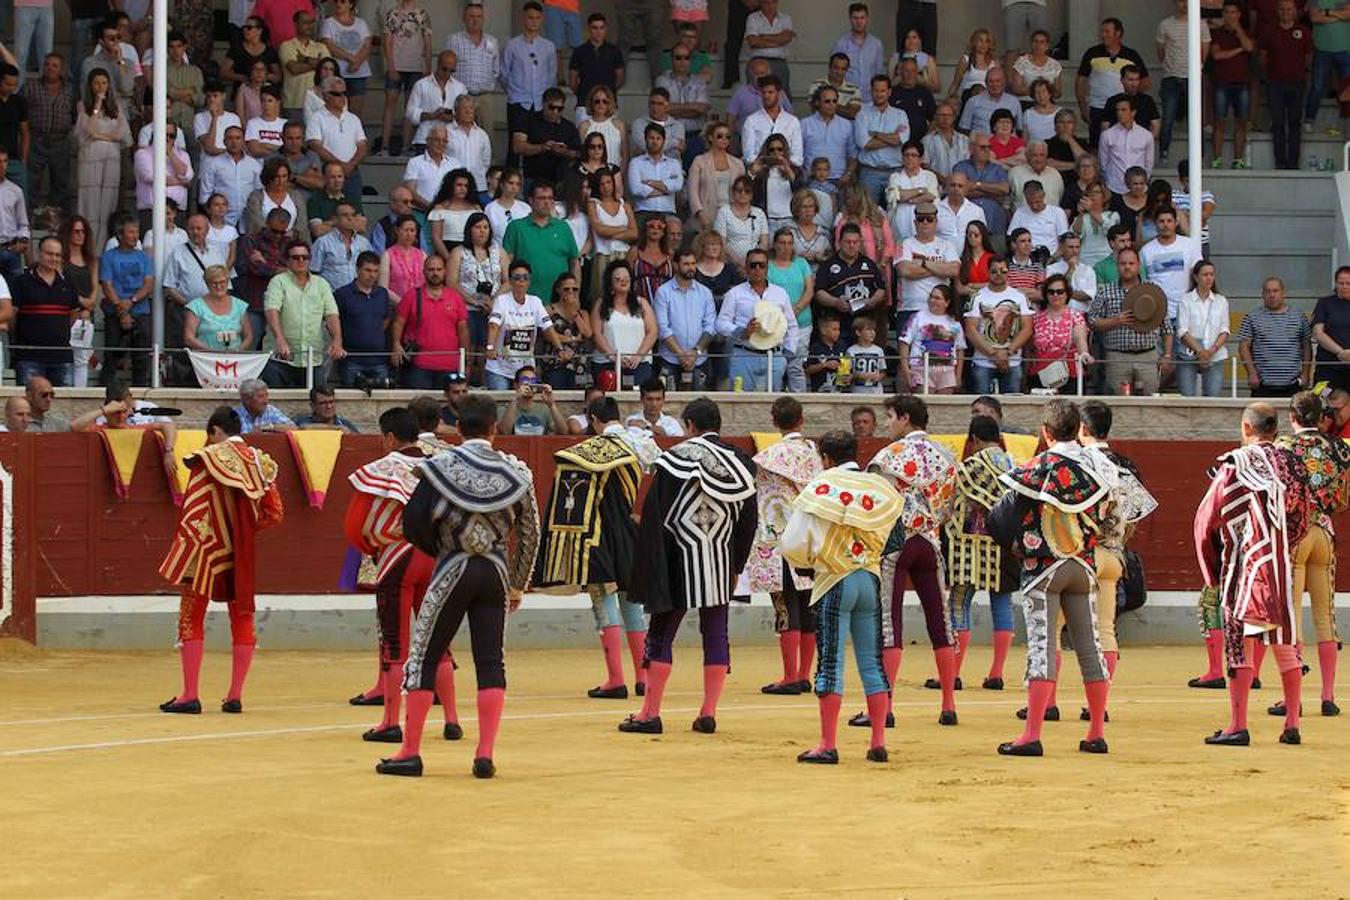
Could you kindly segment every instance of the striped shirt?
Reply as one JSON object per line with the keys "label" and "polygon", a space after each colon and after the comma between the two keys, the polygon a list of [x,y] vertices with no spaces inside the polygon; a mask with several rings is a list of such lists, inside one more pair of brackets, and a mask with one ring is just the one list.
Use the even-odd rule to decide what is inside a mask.
{"label": "striped shirt", "polygon": [[[80,308],[75,288],[59,271],[50,284],[30,268],[14,279],[12,285],[5,285],[0,280],[0,297],[10,296],[12,287],[12,302],[17,314],[13,327],[14,358],[18,360],[46,363],[69,363],[72,359],[70,347],[71,315]],[[51,348],[47,349],[17,349],[21,347]]]}
{"label": "striped shirt", "polygon": [[500,73],[499,45],[496,38],[486,33],[481,34],[480,43],[476,44],[467,32],[462,31],[448,36],[444,49],[455,51],[457,58],[456,76],[465,86],[470,93],[475,95],[490,92],[496,89]]}
{"label": "striped shirt", "polygon": [[1010,256],[1008,260],[1008,269],[1007,282],[1008,286],[1014,289],[1024,291],[1035,291],[1045,279],[1046,275],[1045,266],[1030,260],[1023,264]]}
{"label": "striped shirt", "polygon": [[[1140,332],[1125,325],[1103,332],[1103,341],[1107,350],[1116,352],[1139,353],[1156,348],[1160,335],[1170,335],[1174,333],[1170,319],[1164,318],[1160,328],[1147,332]],[[1099,285],[1097,294],[1089,309],[1088,316],[1090,326],[1100,319],[1115,318],[1121,314],[1126,291],[1117,280]]]}
{"label": "striped shirt", "polygon": [[1245,315],[1238,333],[1238,343],[1249,343],[1253,359],[1262,385],[1278,387],[1292,385],[1300,379],[1305,351],[1312,341],[1310,321],[1306,315],[1286,306],[1281,312],[1273,312],[1263,306]]}

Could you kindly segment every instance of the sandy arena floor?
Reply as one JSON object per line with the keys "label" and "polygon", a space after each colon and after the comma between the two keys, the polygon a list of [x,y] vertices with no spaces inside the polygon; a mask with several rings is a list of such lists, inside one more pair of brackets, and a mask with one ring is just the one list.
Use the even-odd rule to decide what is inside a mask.
{"label": "sandy arena floor", "polygon": [[[1112,698],[1109,757],[1078,754],[1080,689],[1074,668],[1060,704],[1072,720],[1047,724],[1045,759],[1000,758],[994,746],[1020,732],[1013,715],[1024,695],[967,689],[958,695],[960,727],[938,727],[938,694],[920,687],[933,662],[921,645],[907,650],[888,766],[865,762],[866,732],[844,727],[838,768],[800,766],[793,757],[815,740],[817,719],[813,698],[762,696],[757,687],[777,674],[775,647],[734,648],[734,667],[713,737],[688,731],[702,690],[696,649],[680,648],[660,739],[618,733],[614,725],[640,703],[585,699],[602,670],[599,650],[508,653],[511,688],[497,751],[498,778],[479,782],[468,774],[475,740],[472,666],[461,667],[458,694],[467,738],[456,745],[431,734],[423,752],[428,774],[420,780],[376,777],[371,768],[383,748],[359,740],[377,713],[344,702],[373,678],[373,654],[258,653],[243,715],[163,716],[154,709],[179,683],[175,655],[42,652],[8,641],[0,646],[0,894],[9,897],[191,897],[590,896],[1216,897],[1245,886],[1266,896],[1345,897],[1350,889],[1350,719],[1305,718],[1301,748],[1278,745],[1279,721],[1263,713],[1279,694],[1269,686],[1255,694],[1252,748],[1205,748],[1201,737],[1226,722],[1227,694],[1182,687],[1204,659],[1201,647],[1129,649]],[[220,696],[228,677],[228,656],[207,654],[203,697]],[[988,648],[974,647],[965,667],[966,683],[978,685],[988,661]],[[1316,712],[1316,672],[1304,685],[1308,708]],[[856,681],[851,681],[844,714],[860,709]]]}

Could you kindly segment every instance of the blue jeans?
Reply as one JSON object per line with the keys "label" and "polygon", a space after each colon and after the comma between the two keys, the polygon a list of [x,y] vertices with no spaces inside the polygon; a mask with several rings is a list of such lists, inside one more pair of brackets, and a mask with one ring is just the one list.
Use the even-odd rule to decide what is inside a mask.
{"label": "blue jeans", "polygon": [[448,371],[435,371],[422,368],[415,365],[410,365],[403,368],[400,380],[404,388],[419,390],[442,390],[445,386],[447,377],[452,373]]}
{"label": "blue jeans", "polygon": [[632,633],[645,632],[647,628],[643,608],[640,604],[628,600],[625,592],[604,593],[602,585],[590,585],[587,590],[591,600],[594,620],[597,631],[607,627],[622,626],[626,632]]}
{"label": "blue jeans", "polygon": [[250,309],[247,314],[252,325],[254,342],[252,346],[244,349],[255,351],[261,349],[262,343],[267,331],[266,320],[264,312],[260,309],[256,310]]}
{"label": "blue jeans", "polygon": [[884,203],[886,189],[890,175],[889,170],[860,165],[858,169],[858,183],[868,190],[874,201],[880,205]]}
{"label": "blue jeans", "polygon": [[72,19],[70,23],[71,46],[70,55],[67,61],[67,72],[74,68],[69,61],[82,61],[91,54],[97,39],[95,29],[99,28],[103,20],[101,17]]}
{"label": "blue jeans", "polygon": [[343,386],[348,388],[355,387],[358,375],[377,381],[383,381],[389,379],[389,367],[384,357],[349,357],[340,361],[339,366]]}
{"label": "blue jeans", "polygon": [[[971,612],[975,591],[973,585],[957,585],[952,588],[949,598],[950,613],[955,631],[969,631],[971,627]],[[1014,631],[1014,623],[1010,592],[989,592],[993,631]]]}
{"label": "blue jeans", "polygon": [[0,249],[0,275],[11,281],[22,273],[25,266],[23,258],[20,254],[14,251]]}
{"label": "blue jeans", "polygon": [[1207,369],[1201,369],[1193,360],[1182,358],[1177,361],[1176,377],[1178,389],[1182,395],[1190,397],[1200,396],[1211,397],[1222,396],[1225,369],[1228,365],[1227,360],[1212,362]]}
{"label": "blue jeans", "polygon": [[545,36],[559,50],[579,47],[586,39],[583,35],[582,19],[579,12],[573,12],[549,5],[544,5],[544,28]]}
{"label": "blue jeans", "polygon": [[56,363],[49,363],[27,360],[15,360],[13,364],[16,376],[16,383],[20,386],[25,386],[31,378],[40,376],[48,379],[54,387],[65,387],[72,386],[74,381],[74,367],[73,362]]}
{"label": "blue jeans", "polygon": [[1329,52],[1318,50],[1314,52],[1311,68],[1310,90],[1307,97],[1304,118],[1311,122],[1315,121],[1319,105],[1326,95],[1332,67],[1335,67],[1339,78],[1343,79],[1350,75],[1350,51]]}
{"label": "blue jeans", "polygon": [[485,372],[486,386],[487,390],[500,391],[507,391],[513,389],[512,378],[489,370]]}
{"label": "blue jeans", "polygon": [[817,608],[817,638],[819,659],[814,688],[817,695],[842,694],[844,686],[844,663],[847,639],[852,638],[855,659],[866,696],[890,690],[880,661],[882,644],[879,593],[879,579],[868,571],[854,571],[833,587],[821,600]]}
{"label": "blue jeans", "polygon": [[20,84],[28,70],[29,50],[36,47],[36,67],[39,71],[46,57],[53,50],[54,10],[52,6],[42,7],[22,6],[14,8],[15,34],[14,53],[17,59]]}
{"label": "blue jeans", "polygon": [[1000,371],[992,366],[987,367],[972,363],[970,370],[970,393],[981,395],[991,394],[994,386],[998,385],[998,392],[1004,394],[1021,394],[1021,367],[1016,365],[1011,366],[1007,372]]}
{"label": "blue jeans", "polygon": [[769,378],[769,355],[736,347],[731,358],[729,375],[734,390],[737,377],[742,379],[741,390],[749,392],[778,392],[782,390],[787,364],[785,356],[781,353],[774,353],[772,383]]}
{"label": "blue jeans", "polygon": [[1168,76],[1162,79],[1160,88],[1161,118],[1160,151],[1165,156],[1169,152],[1174,124],[1186,110],[1188,79]]}

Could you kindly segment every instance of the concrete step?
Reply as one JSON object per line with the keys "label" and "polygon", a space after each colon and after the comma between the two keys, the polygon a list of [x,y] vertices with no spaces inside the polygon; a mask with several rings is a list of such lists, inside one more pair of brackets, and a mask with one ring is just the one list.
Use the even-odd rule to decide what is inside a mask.
{"label": "concrete step", "polygon": [[1337,206],[1337,197],[1331,173],[1300,171],[1276,172],[1265,170],[1251,169],[1247,170],[1206,170],[1203,175],[1203,189],[1214,192],[1218,206],[1215,215],[1243,212],[1264,213],[1272,209],[1296,210],[1306,212],[1334,213]]}
{"label": "concrete step", "polygon": [[1325,244],[1313,247],[1283,249],[1272,252],[1269,247],[1252,247],[1250,235],[1246,242],[1232,246],[1214,244],[1211,256],[1218,270],[1220,285],[1230,290],[1250,294],[1258,291],[1265,278],[1276,275],[1284,280],[1288,295],[1292,297],[1315,297],[1325,293],[1332,278],[1332,258],[1330,248]]}
{"label": "concrete step", "polygon": [[1249,245],[1254,236],[1265,236],[1269,238],[1267,250],[1286,247],[1292,248],[1326,246],[1331,228],[1335,225],[1335,213],[1329,210],[1272,209],[1266,212],[1244,211],[1230,212],[1219,205],[1210,223],[1212,246],[1224,248]]}

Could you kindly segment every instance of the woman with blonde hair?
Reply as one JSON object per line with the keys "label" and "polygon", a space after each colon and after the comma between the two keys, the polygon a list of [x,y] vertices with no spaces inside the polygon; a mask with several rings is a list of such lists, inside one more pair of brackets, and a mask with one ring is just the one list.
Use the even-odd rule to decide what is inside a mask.
{"label": "woman with blonde hair", "polygon": [[583,144],[588,134],[597,133],[604,137],[606,145],[606,157],[611,163],[626,169],[628,162],[628,148],[624,137],[626,133],[625,124],[618,114],[618,107],[614,92],[608,85],[597,84],[590,91],[584,102],[587,118],[581,121],[578,128]]}
{"label": "woman with blonde hair", "polygon": [[690,215],[701,231],[712,228],[720,210],[732,203],[732,188],[737,179],[746,174],[744,162],[729,151],[733,135],[731,128],[724,122],[712,122],[704,130],[704,139],[709,149],[695,158],[689,170],[687,181]]}
{"label": "woman with blonde hair", "polygon": [[254,336],[247,303],[229,293],[230,280],[228,271],[223,265],[210,265],[203,271],[207,293],[188,302],[184,316],[184,345],[188,348],[201,351],[242,351],[252,347]]}
{"label": "woman with blonde hair", "polygon": [[980,26],[972,32],[965,52],[959,61],[954,73],[947,99],[949,103],[963,105],[972,89],[976,86],[983,87],[988,70],[999,62],[994,37],[989,29]]}
{"label": "woman with blonde hair", "polygon": [[896,245],[889,221],[873,199],[871,192],[857,181],[851,181],[840,189],[840,211],[836,217],[834,228],[834,237],[837,245],[844,224],[855,224],[860,228],[863,241],[863,251],[885,274],[887,284],[889,288],[891,264],[896,255]]}

